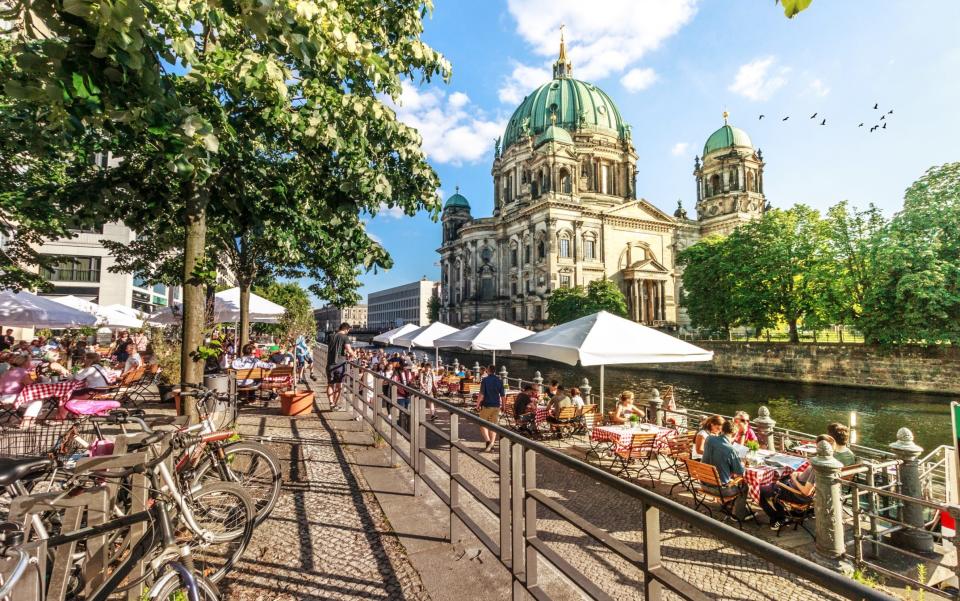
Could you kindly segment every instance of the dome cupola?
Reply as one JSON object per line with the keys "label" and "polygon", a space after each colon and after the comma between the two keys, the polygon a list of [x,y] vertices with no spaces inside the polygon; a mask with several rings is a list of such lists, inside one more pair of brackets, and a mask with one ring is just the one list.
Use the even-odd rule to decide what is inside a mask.
{"label": "dome cupola", "polygon": [[752,141],[746,132],[727,123],[728,113],[724,111],[724,125],[710,135],[705,144],[703,151],[705,157],[708,153],[729,148],[738,147],[753,149]]}
{"label": "dome cupola", "polygon": [[470,209],[470,205],[466,197],[459,193],[459,186],[456,186],[456,192],[447,199],[444,205],[444,210],[454,208],[464,208],[468,210]]}

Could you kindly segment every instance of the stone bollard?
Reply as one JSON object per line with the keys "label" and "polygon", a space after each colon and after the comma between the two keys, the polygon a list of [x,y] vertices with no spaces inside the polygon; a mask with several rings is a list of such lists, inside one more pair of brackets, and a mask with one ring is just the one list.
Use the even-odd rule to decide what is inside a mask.
{"label": "stone bollard", "polygon": [[538,387],[542,387],[543,382],[543,378],[540,372],[536,371],[534,376],[533,381]]}
{"label": "stone bollard", "polygon": [[765,406],[760,406],[757,417],[753,421],[753,425],[761,446],[765,446],[769,451],[775,451],[775,442],[774,429],[776,422],[771,416],[769,409]]}
{"label": "stone bollard", "polygon": [[459,361],[456,357],[453,362],[453,369],[454,373],[460,372],[459,371]]}
{"label": "stone bollard", "polygon": [[585,376],[582,381],[580,387],[583,399],[586,404],[590,404],[590,395],[592,388],[588,380]]}
{"label": "stone bollard", "polygon": [[477,380],[481,379],[481,367],[479,363],[480,362],[475,362],[475,364],[473,368],[473,371]]}
{"label": "stone bollard", "polygon": [[652,389],[651,395],[647,402],[648,406],[647,415],[647,421],[655,424],[658,426],[663,426],[663,413],[660,411],[663,404],[663,400],[660,396],[659,389]]}
{"label": "stone bollard", "polygon": [[815,471],[815,485],[814,506],[816,530],[815,559],[820,563],[836,570],[852,573],[852,566],[843,561],[845,549],[840,471],[843,467],[842,463],[833,457],[833,449],[831,443],[822,439],[817,445],[817,455],[809,461]]}
{"label": "stone bollard", "polygon": [[505,366],[502,366],[499,375],[503,384],[505,391],[509,387],[508,378],[508,372]]}
{"label": "stone bollard", "polygon": [[[902,462],[899,468],[900,485],[899,494],[912,497],[922,498],[922,493],[918,460],[924,449],[915,443],[913,434],[908,428],[904,427],[897,431],[897,441],[889,445],[898,458]],[[923,507],[919,504],[906,502],[902,504],[898,516],[898,520],[919,529],[905,529],[895,532],[892,537],[895,542],[912,551],[929,552],[934,549],[934,541],[931,533],[925,530],[924,525]]]}

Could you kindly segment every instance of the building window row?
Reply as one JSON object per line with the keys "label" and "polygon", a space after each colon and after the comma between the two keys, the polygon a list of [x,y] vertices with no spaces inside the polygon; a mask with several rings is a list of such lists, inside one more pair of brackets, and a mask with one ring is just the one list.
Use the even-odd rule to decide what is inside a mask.
{"label": "building window row", "polygon": [[43,267],[40,272],[47,281],[68,282],[100,282],[101,257],[56,257],[56,262],[50,267]]}

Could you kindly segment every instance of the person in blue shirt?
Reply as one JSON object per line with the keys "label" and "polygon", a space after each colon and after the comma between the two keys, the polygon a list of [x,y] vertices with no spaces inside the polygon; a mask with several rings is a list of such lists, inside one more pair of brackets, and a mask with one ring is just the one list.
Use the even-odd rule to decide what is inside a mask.
{"label": "person in blue shirt", "polygon": [[[500,411],[505,394],[504,388],[500,377],[496,375],[496,369],[494,365],[490,365],[487,369],[487,374],[480,382],[480,392],[477,403],[477,409],[480,418],[489,422],[498,423]],[[491,452],[496,442],[496,432],[480,426],[481,434],[486,444],[484,452]]]}
{"label": "person in blue shirt", "polygon": [[735,432],[734,423],[730,420],[724,420],[719,435],[708,437],[704,445],[704,451],[701,461],[706,464],[713,465],[717,470],[722,487],[720,490],[709,491],[727,498],[736,497],[733,512],[738,519],[742,519],[746,514],[746,485],[742,478],[745,470],[739,455],[732,442]]}

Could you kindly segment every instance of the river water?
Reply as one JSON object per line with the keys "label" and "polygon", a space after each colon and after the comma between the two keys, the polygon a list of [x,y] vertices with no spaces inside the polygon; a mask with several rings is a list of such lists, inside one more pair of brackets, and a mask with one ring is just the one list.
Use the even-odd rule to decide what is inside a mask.
{"label": "river water", "polygon": [[[779,426],[813,434],[824,433],[828,423],[835,421],[849,424],[851,411],[857,413],[858,444],[883,449],[896,440],[897,429],[906,426],[913,431],[917,444],[928,450],[942,444],[951,444],[949,407],[952,396],[898,392],[784,382],[775,382],[703,375],[679,374],[620,367],[607,367],[605,373],[607,399],[614,398],[621,390],[632,390],[642,400],[652,388],[662,389],[673,384],[678,406],[729,415],[739,410],[747,411],[753,419],[761,405],[766,405]],[[531,379],[538,369],[546,382],[556,378],[566,386],[579,386],[584,377],[588,377],[594,394],[599,394],[599,368],[572,367],[548,361],[497,356],[497,368],[506,365],[510,376]],[[457,355],[460,361],[472,367],[475,361],[490,362],[490,353],[483,355]],[[450,363],[455,356],[442,353],[443,360]]]}

